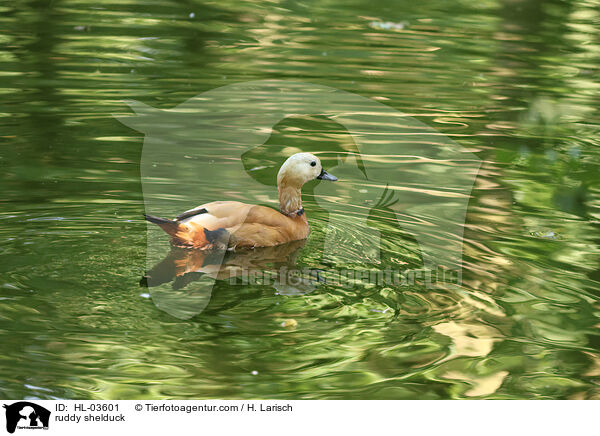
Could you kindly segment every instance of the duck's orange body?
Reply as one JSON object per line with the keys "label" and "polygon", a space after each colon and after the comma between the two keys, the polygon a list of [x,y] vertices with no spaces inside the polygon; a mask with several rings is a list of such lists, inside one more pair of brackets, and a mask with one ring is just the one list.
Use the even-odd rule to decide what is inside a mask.
{"label": "duck's orange body", "polygon": [[182,218],[163,222],[159,218],[147,216],[148,220],[156,223],[172,237],[172,244],[176,246],[201,249],[224,248],[248,248],[272,246],[306,238],[309,232],[308,222],[304,214],[288,216],[268,207],[246,204],[234,201],[218,201],[202,205],[197,208],[198,214]]}
{"label": "duck's orange body", "polygon": [[300,189],[306,181],[318,178],[329,180],[336,180],[336,178],[326,173],[322,168],[318,158],[308,153],[299,153],[286,160],[278,175],[278,187],[281,212],[268,207],[248,204],[235,201],[217,201],[201,205],[182,214],[173,220],[146,215],[147,220],[158,225],[171,236],[171,243],[176,246],[200,249],[226,249],[264,247],[273,246],[306,238],[309,233],[308,221],[302,207]]}

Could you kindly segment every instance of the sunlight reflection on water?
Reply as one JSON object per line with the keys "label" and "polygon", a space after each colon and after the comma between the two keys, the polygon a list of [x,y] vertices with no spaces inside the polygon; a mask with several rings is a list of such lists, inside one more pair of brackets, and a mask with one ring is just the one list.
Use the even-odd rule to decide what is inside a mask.
{"label": "sunlight reflection on water", "polygon": [[[518,4],[499,1],[488,4],[454,3],[451,11],[438,2],[399,5],[391,2],[311,5],[279,3],[276,11],[258,1],[198,5],[104,1],[101,9],[80,1],[77,7],[58,2],[42,7],[30,2],[3,6],[0,87],[4,105],[0,115],[2,177],[0,309],[0,389],[6,398],[425,398],[599,398],[598,310],[600,190],[598,185],[597,6],[585,0],[551,3],[527,0]],[[202,92],[233,83],[266,79],[305,81],[348,91],[389,105],[439,131],[482,159],[465,222],[462,286],[440,291],[419,286],[377,286],[358,280],[335,286],[326,275],[356,256],[377,257],[381,267],[420,268],[424,256],[414,236],[396,224],[385,204],[374,207],[386,184],[366,182],[353,162],[346,186],[330,194],[308,185],[303,198],[313,233],[294,255],[294,265],[322,270],[325,280],[306,293],[264,285],[238,285],[218,280],[203,314],[183,321],[157,309],[138,283],[145,272],[146,231],[139,165],[143,137],[112,118],[130,113],[122,100],[136,100],[161,109],[170,109]],[[199,175],[187,192],[175,192],[176,179],[157,176],[158,199],[180,207],[223,197],[276,206],[274,175],[284,158],[297,151],[317,152],[328,167],[352,163],[357,145],[339,123],[319,115],[287,118],[278,123],[264,146],[241,154],[245,175],[227,174],[237,184],[224,188],[218,177]],[[422,156],[401,153],[393,151],[383,156],[361,155],[366,165],[384,169],[405,167],[405,183],[388,186],[400,203],[423,186],[411,182],[431,169]],[[353,223],[362,220],[382,234],[378,256],[365,252]],[[320,200],[346,208],[346,215],[333,223]],[[331,253],[324,250],[328,230],[345,243]],[[452,187],[441,186],[428,192],[453,198]],[[245,181],[250,175],[262,188],[248,192]],[[165,248],[155,262],[170,252],[165,240],[154,241]],[[294,328],[281,327],[285,321],[294,319]],[[267,257],[260,269],[274,268]],[[186,158],[192,171],[196,157]]]}

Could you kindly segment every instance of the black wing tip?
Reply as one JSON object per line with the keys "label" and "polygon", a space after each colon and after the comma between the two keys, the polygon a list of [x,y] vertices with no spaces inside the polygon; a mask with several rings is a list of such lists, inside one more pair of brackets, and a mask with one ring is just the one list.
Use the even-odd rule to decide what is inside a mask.
{"label": "black wing tip", "polygon": [[188,218],[194,216],[206,213],[208,213],[207,209],[206,208],[202,208],[200,209],[193,209],[188,211],[181,214],[176,217],[176,220],[180,220]]}
{"label": "black wing tip", "polygon": [[144,214],[145,220],[157,224],[162,224],[171,223],[174,221],[171,221],[171,220],[159,217],[148,214]]}

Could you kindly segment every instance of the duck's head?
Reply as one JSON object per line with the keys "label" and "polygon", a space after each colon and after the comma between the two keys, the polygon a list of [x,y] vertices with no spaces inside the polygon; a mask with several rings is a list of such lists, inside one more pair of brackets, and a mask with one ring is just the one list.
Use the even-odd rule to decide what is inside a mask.
{"label": "duck's head", "polygon": [[319,158],[310,153],[297,153],[288,158],[281,167],[278,173],[277,179],[278,185],[284,184],[294,186],[300,187],[307,182],[316,179],[334,181],[338,180],[336,177],[326,172],[323,168]]}

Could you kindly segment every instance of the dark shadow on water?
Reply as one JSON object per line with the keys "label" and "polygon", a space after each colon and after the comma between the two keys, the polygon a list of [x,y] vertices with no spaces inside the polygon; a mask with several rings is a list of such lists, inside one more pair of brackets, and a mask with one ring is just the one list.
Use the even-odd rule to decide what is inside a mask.
{"label": "dark shadow on water", "polygon": [[305,239],[273,247],[266,247],[249,250],[229,251],[208,251],[173,248],[163,260],[159,262],[144,275],[140,281],[140,286],[151,288],[170,283],[173,290],[183,290],[192,283],[207,277],[220,281],[226,281],[233,285],[261,284],[272,285],[282,294],[305,294],[311,292],[316,288],[315,283],[321,279],[317,277],[307,278],[298,278],[303,275],[297,265],[298,256],[305,244]]}

